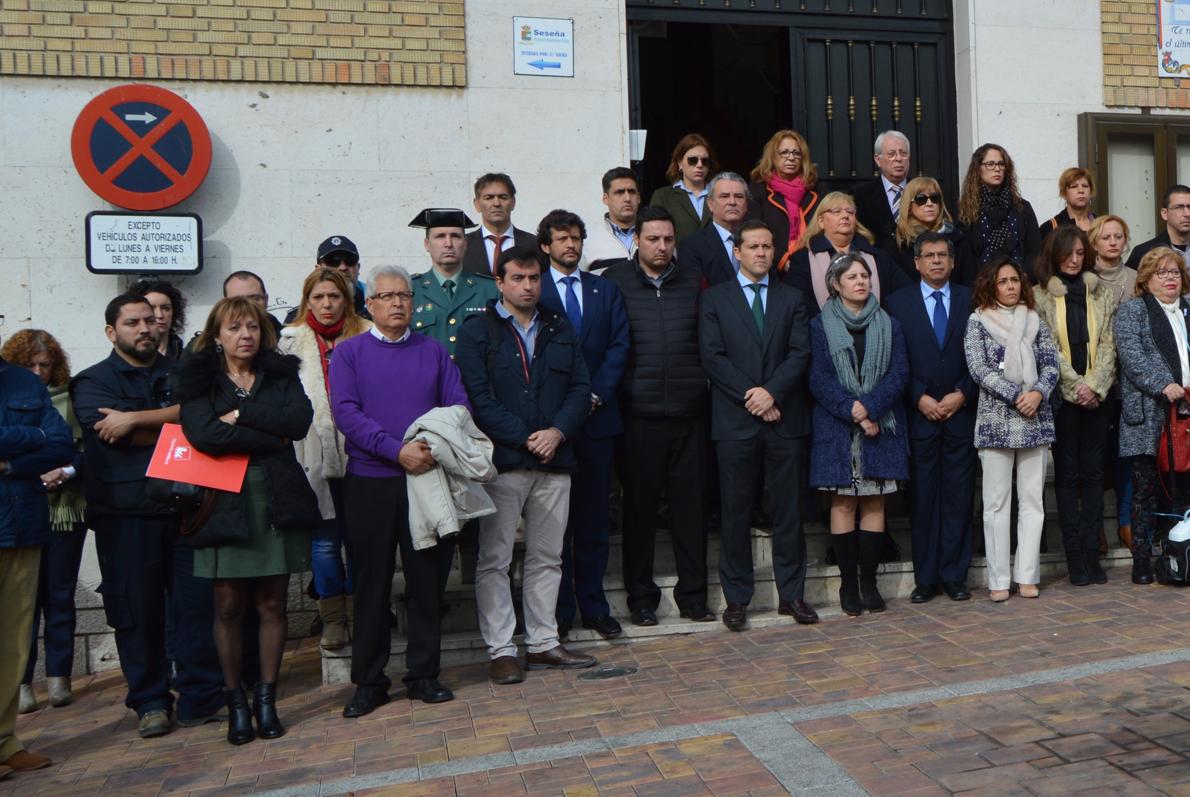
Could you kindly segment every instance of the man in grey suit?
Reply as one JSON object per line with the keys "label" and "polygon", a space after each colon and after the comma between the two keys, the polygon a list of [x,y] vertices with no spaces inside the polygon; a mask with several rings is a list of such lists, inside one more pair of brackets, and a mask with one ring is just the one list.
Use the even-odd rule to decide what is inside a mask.
{"label": "man in grey suit", "polygon": [[712,387],[712,435],[718,455],[722,509],[720,579],[727,606],[722,619],[729,630],[742,631],[747,623],[747,608],[755,589],[749,525],[763,479],[782,488],[774,491],[774,523],[771,541],[774,573],[779,595],[779,614],[792,616],[800,624],[815,624],[819,616],[804,600],[806,549],[799,509],[801,487],[804,482],[805,439],[809,432],[805,378],[810,362],[808,319],[800,291],[769,280],[774,251],[771,229],[759,220],[744,222],[737,234],[734,253],[741,266],[736,278],[705,290],[701,301],[699,331],[701,358]]}
{"label": "man in grey suit", "polygon": [[481,227],[465,236],[466,244],[463,260],[463,272],[495,276],[495,266],[501,253],[517,246],[537,250],[537,239],[535,234],[514,227],[510,217],[516,205],[516,189],[510,177],[503,173],[487,173],[478,178],[474,185],[474,207],[481,217]]}

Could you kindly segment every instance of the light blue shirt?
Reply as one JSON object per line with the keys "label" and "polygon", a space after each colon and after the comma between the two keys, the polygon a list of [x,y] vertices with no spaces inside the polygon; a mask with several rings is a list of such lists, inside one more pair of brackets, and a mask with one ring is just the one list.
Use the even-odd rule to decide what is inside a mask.
{"label": "light blue shirt", "polygon": [[762,306],[767,313],[767,300],[769,280],[768,274],[757,283],[753,283],[741,270],[737,270],[737,279],[744,293],[748,307],[751,307],[754,300],[755,293],[750,286],[754,284],[759,284],[765,287],[760,292]]}
{"label": "light blue shirt", "polygon": [[[933,317],[934,305],[937,300],[933,299],[932,295],[935,290],[926,281],[922,280],[919,284],[923,299],[925,303],[927,315],[932,321]],[[951,287],[948,281],[940,289],[936,289],[942,292],[942,302],[948,321],[950,317]]]}
{"label": "light blue shirt", "polygon": [[891,212],[894,202],[894,196],[892,189],[894,185],[901,189],[902,195],[902,206],[913,198],[905,197],[903,193],[907,185],[907,180],[899,184],[894,184],[881,173],[881,179],[884,189],[885,197]]}
{"label": "light blue shirt", "polygon": [[722,241],[725,248],[728,260],[738,274],[739,271],[739,264],[734,255],[734,247],[733,234],[728,230],[722,227],[715,222],[711,222],[713,226],[718,233]]}
{"label": "light blue shirt", "polygon": [[675,183],[673,187],[682,191],[687,194],[695,210],[697,217],[701,219],[703,215],[705,202],[708,193],[705,187],[701,192],[697,193],[686,188],[683,182],[680,180]]}
{"label": "light blue shirt", "polygon": [[635,232],[634,227],[630,227],[626,230],[621,228],[612,221],[609,214],[605,214],[605,220],[610,231],[631,255]]}
{"label": "light blue shirt", "polygon": [[540,326],[540,314],[535,310],[528,329],[523,329],[517,322],[510,311],[506,309],[501,301],[497,301],[495,307],[497,314],[502,318],[511,320],[511,325],[521,340],[527,357],[526,365],[532,362],[534,355],[535,342]]}
{"label": "light blue shirt", "polygon": [[372,326],[370,329],[371,334],[376,338],[382,342],[390,344],[396,344],[405,342],[411,336],[411,329],[407,328],[400,338],[395,340],[385,337],[377,326]]}
{"label": "light blue shirt", "polygon": [[564,308],[567,294],[567,286],[564,280],[568,277],[575,277],[574,290],[581,313],[584,308],[583,295],[583,289],[580,276],[577,269],[573,274],[567,275],[550,265],[549,274],[554,282]]}

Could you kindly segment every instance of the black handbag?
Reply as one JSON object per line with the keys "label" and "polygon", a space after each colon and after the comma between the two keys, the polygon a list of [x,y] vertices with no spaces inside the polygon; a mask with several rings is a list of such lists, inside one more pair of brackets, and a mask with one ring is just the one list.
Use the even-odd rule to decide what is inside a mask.
{"label": "black handbag", "polygon": [[181,520],[179,532],[188,548],[212,547],[248,539],[247,529],[230,526],[214,527],[208,523],[216,507],[221,491],[188,483],[154,478],[148,478],[147,495],[165,510],[177,514]]}

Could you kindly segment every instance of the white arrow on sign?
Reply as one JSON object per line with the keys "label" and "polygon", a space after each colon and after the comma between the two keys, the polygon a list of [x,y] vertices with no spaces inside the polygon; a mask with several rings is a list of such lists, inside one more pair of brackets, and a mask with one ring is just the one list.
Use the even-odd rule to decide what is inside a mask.
{"label": "white arrow on sign", "polygon": [[138,121],[147,124],[151,123],[157,120],[158,117],[148,111],[140,114],[125,114],[123,118],[127,121]]}

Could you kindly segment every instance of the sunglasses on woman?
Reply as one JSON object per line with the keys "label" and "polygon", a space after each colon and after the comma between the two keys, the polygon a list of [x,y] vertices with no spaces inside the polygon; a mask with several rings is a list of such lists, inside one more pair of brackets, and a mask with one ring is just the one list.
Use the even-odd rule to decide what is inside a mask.
{"label": "sunglasses on woman", "polygon": [[710,165],[710,158],[706,156],[687,156],[685,159],[686,163],[691,166],[695,166],[700,164],[705,165]]}
{"label": "sunglasses on woman", "polygon": [[936,192],[927,194],[925,193],[917,193],[913,198],[914,205],[923,206],[929,202],[940,206],[942,199],[941,193]]}

